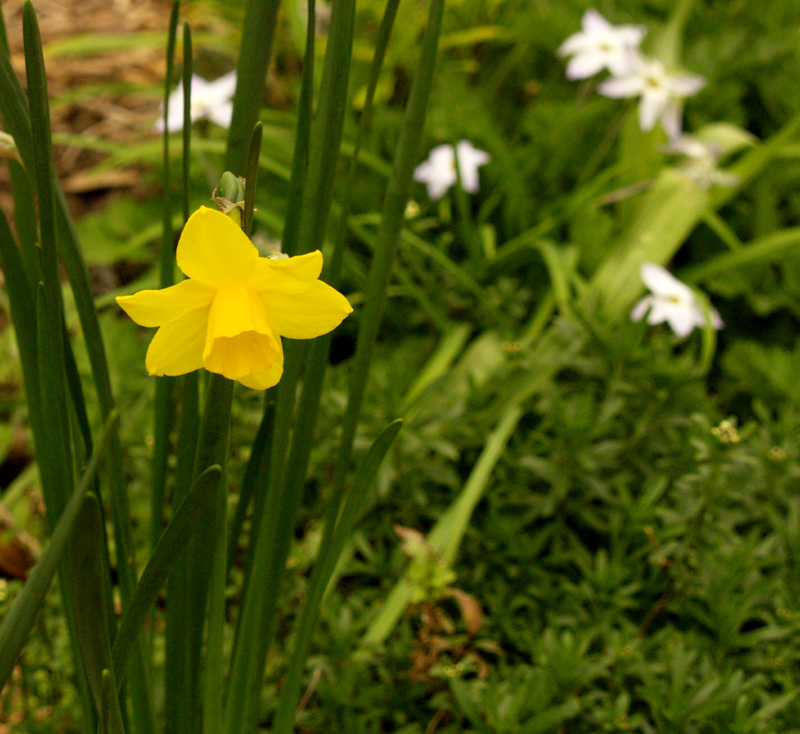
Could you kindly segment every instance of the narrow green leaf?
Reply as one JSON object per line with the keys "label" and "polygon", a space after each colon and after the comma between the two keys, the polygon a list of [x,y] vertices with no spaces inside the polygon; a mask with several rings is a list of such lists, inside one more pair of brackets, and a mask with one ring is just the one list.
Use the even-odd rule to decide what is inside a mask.
{"label": "narrow green leaf", "polygon": [[40,452],[40,465],[51,528],[57,519],[71,494],[73,471],[66,397],[65,361],[63,335],[63,307],[56,241],[54,179],[50,133],[49,107],[40,35],[33,6],[27,1],[23,7],[23,29],[27,80],[33,136],[32,141],[33,167],[39,213],[42,279],[37,297],[37,320],[39,371],[39,383],[36,387],[40,389],[44,435],[36,437]]}
{"label": "narrow green leaf", "polygon": [[[23,9],[23,28],[26,45],[26,64],[33,144],[33,161],[39,205],[44,303],[47,323],[40,322],[40,361],[47,365],[47,375],[40,368],[40,380],[43,392],[42,404],[49,413],[43,420],[49,427],[46,447],[41,454],[49,456],[43,476],[52,471],[50,483],[56,488],[51,497],[55,502],[54,511],[58,514],[69,493],[57,488],[72,479],[72,461],[69,441],[64,429],[69,423],[66,409],[61,291],[56,245],[72,288],[85,340],[103,417],[107,419],[114,405],[104,346],[86,269],[63,193],[54,176],[45,72],[38,27],[33,7],[28,0]],[[130,514],[123,481],[121,451],[118,436],[112,436],[109,446],[109,483],[120,586],[124,607],[132,592],[136,578],[130,530]],[[142,652],[137,650],[137,659],[132,666],[131,691],[135,703],[133,711],[140,734],[153,734],[154,728],[146,669]]]}
{"label": "narrow green leaf", "polygon": [[[168,472],[169,440],[173,419],[173,406],[174,378],[163,376],[156,379],[154,405],[154,440],[151,483],[151,508],[150,523],[151,548],[155,548],[161,533],[164,512],[165,490]],[[162,198],[162,233],[159,264],[159,285],[162,290],[174,283],[174,243],[171,171],[169,141],[169,100],[173,78],[179,4],[179,0],[173,0],[169,23],[166,62],[166,74],[163,99],[164,131],[162,138],[163,152],[163,172],[164,194]]]}
{"label": "narrow green leaf", "polygon": [[117,682],[123,679],[125,663],[130,648],[143,625],[171,569],[195,530],[206,521],[207,516],[212,507],[214,494],[221,478],[221,468],[213,465],[201,475],[190,492],[183,500],[174,516],[162,534],[146,566],[121,620],[112,650],[113,669]]}
{"label": "narrow green leaf", "polygon": [[164,84],[163,107],[164,132],[162,137],[163,155],[163,177],[164,189],[162,217],[162,238],[159,263],[160,287],[165,289],[174,283],[174,236],[172,224],[172,197],[170,153],[169,116],[169,100],[172,90],[179,5],[179,0],[173,0],[169,21],[166,57],[166,75]]}
{"label": "narrow green leaf", "polygon": [[[46,76],[39,29],[33,5],[27,0],[23,7],[23,32],[25,53],[27,85],[30,109],[33,151],[33,170],[38,199],[40,234],[40,243],[42,250],[42,275],[48,292],[58,287],[60,297],[60,282],[58,273],[57,258],[53,156],[50,127],[49,103],[47,93]],[[53,315],[60,320],[61,310]]]}
{"label": "narrow green leaf", "polygon": [[654,55],[664,64],[667,70],[672,70],[681,64],[682,44],[684,29],[694,4],[695,0],[679,0],[675,5],[670,21],[662,30],[655,41]]}
{"label": "narrow green leaf", "polygon": [[116,686],[112,672],[105,668],[102,672],[101,706],[100,711],[101,730],[105,734],[125,734],[119,699],[117,695]]}
{"label": "narrow green leaf", "polygon": [[7,35],[6,29],[5,22],[2,12],[0,12],[0,55],[8,56],[10,52]]}
{"label": "narrow green leaf", "polygon": [[[300,94],[298,104],[297,122],[291,174],[289,185],[284,229],[282,235],[282,251],[291,255],[297,253],[297,240],[303,208],[303,203],[310,151],[310,138],[313,116],[314,66],[315,54],[315,0],[308,0],[308,13],[306,31],[306,41]],[[299,14],[299,2],[295,11]]]}
{"label": "narrow green leaf", "polygon": [[[264,412],[252,445],[241,486],[240,493],[229,534],[228,567],[230,571],[236,557],[242,531],[250,502],[253,498],[259,473],[263,471],[264,475],[268,475],[268,468],[261,465],[268,459],[267,451],[272,439],[271,432],[274,421],[274,394],[268,390],[265,394],[265,401]],[[253,524],[259,524],[255,511],[253,517]]]}
{"label": "narrow green leaf", "polygon": [[312,129],[300,220],[295,246],[290,251],[292,255],[303,254],[321,247],[325,235],[338,165],[345,113],[348,106],[348,88],[352,51],[355,11],[355,0],[340,0],[333,7],[316,115]]}
{"label": "narrow green leaf", "polygon": [[[84,498],[76,523],[77,532],[73,532],[67,557],[70,568],[70,597],[74,605],[75,625],[83,667],[92,693],[99,722],[99,731],[111,734],[124,734],[123,718],[110,669],[111,653],[108,615],[111,599],[109,570],[106,560],[104,519],[98,497],[89,492]],[[106,690],[110,684],[111,691]]]}
{"label": "narrow green leaf", "polygon": [[107,603],[108,599],[109,573],[102,550],[105,542],[102,516],[98,498],[92,493],[88,493],[84,499],[76,523],[78,531],[73,533],[70,543],[69,557],[72,585],[70,592],[75,604],[75,616],[79,648],[98,714],[102,708],[102,672],[111,668],[111,644],[108,634]]}
{"label": "narrow green leaf", "polygon": [[800,228],[794,227],[775,232],[747,243],[740,249],[715,256],[681,273],[681,278],[690,283],[696,283],[724,273],[729,270],[750,265],[763,264],[779,261],[800,246]]}
{"label": "narrow green leaf", "polygon": [[246,182],[243,218],[243,231],[249,238],[252,234],[255,199],[257,187],[259,162],[263,133],[263,123],[257,122],[253,130],[249,148],[245,177]]}
{"label": "narrow green leaf", "polygon": [[[335,471],[334,498],[341,496],[350,460],[351,450],[365,390],[373,350],[386,302],[386,291],[399,239],[411,185],[413,171],[418,159],[419,148],[423,133],[428,99],[432,83],[444,5],[444,0],[432,0],[421,53],[395,155],[394,166],[385,197],[378,240],[379,246],[372,263],[365,298],[365,304],[360,321],[357,345],[351,375],[347,409],[344,421]],[[334,507],[338,500],[333,499]]]}
{"label": "narrow green leaf", "polygon": [[[309,350],[301,395],[297,410],[296,425],[292,438],[286,477],[286,496],[294,499],[294,504],[285,507],[284,518],[287,525],[293,526],[298,502],[306,476],[313,442],[309,438],[314,434],[332,335],[328,334],[314,340]],[[388,0],[376,43],[376,49],[368,84],[367,96],[343,190],[344,202],[333,238],[334,242],[334,255],[327,268],[326,278],[335,288],[338,284],[346,250],[346,231],[362,141],[367,134],[374,95],[398,5],[398,0]],[[339,498],[328,509],[328,516],[333,519],[339,515]],[[308,30],[307,57],[313,49],[313,29]],[[309,19],[313,8],[309,7]]]}
{"label": "narrow green leaf", "polygon": [[[428,535],[427,541],[445,563],[452,565],[475,507],[485,491],[494,469],[522,415],[522,410],[518,404],[507,409],[492,432],[460,495],[442,516]],[[362,639],[363,646],[373,646],[384,641],[402,616],[411,599],[412,586],[404,577],[392,591]]]}
{"label": "narrow green leaf", "polygon": [[[201,730],[201,712],[195,702],[202,700],[203,691],[201,683],[203,636],[210,588],[219,591],[219,556],[223,557],[221,565],[224,573],[227,550],[226,533],[226,484],[224,480],[218,483],[213,502],[214,510],[211,521],[200,526],[189,541],[186,588],[186,617],[183,622],[184,652],[184,687],[181,693],[184,697],[183,720],[179,722],[179,731],[196,733]],[[198,477],[211,466],[220,466],[225,477],[233,388],[234,382],[216,373],[209,373],[197,448],[194,476]]]}
{"label": "narrow green leaf", "polygon": [[287,518],[297,498],[287,496],[285,478],[289,431],[298,379],[299,349],[301,345],[297,341],[287,340],[284,344],[284,372],[277,391],[272,445],[268,460],[262,467],[265,473],[259,472],[257,491],[265,492],[263,502],[254,521],[251,541],[253,548],[232,658],[226,697],[225,730],[230,734],[246,731],[249,723],[254,721],[263,670],[272,636],[280,582],[285,568],[285,559],[293,532]]}
{"label": "narrow green leaf", "polygon": [[28,172],[14,160],[9,161],[10,187],[14,202],[15,226],[19,242],[20,252],[29,278],[32,283],[38,282],[41,278],[38,244],[38,238],[36,202],[32,185]]}
{"label": "narrow green leaf", "polygon": [[[165,734],[177,734],[192,714],[183,712],[194,705],[184,693],[189,675],[188,671],[190,638],[185,629],[190,607],[189,568],[192,561],[187,549],[183,550],[169,574],[168,583],[168,600],[166,618],[165,705],[164,710]],[[188,493],[191,487],[197,448],[200,420],[198,373],[193,372],[177,378],[177,403],[180,407],[178,426],[177,457],[173,495],[173,506],[177,506]]]}
{"label": "narrow green leaf", "polygon": [[52,533],[50,543],[35,566],[17,598],[0,626],[0,690],[10,677],[17,660],[35,621],[35,617],[44,600],[47,591],[70,538],[87,491],[93,482],[99,465],[119,418],[116,413],[112,413],[96,443],[95,449],[82,477]]}
{"label": "narrow green leaf", "polygon": [[608,318],[619,318],[628,311],[643,287],[639,271],[642,263],[648,261],[663,265],[669,262],[677,250],[701,219],[709,204],[708,194],[692,180],[676,171],[667,169],[657,178],[652,187],[645,196],[628,229],[623,235],[614,252],[609,255],[591,280],[592,291],[601,301]]}
{"label": "narrow green leaf", "polygon": [[270,59],[280,0],[247,0],[237,67],[237,85],[233,103],[233,113],[229,130],[227,148],[224,169],[232,172],[236,175],[243,175],[245,171],[247,149],[251,133],[258,118],[258,114],[264,94],[267,69]]}
{"label": "narrow green leaf", "polygon": [[396,420],[381,433],[371,446],[356,474],[352,490],[344,502],[340,516],[331,537],[330,544],[321,546],[309,587],[308,596],[297,631],[295,645],[284,685],[273,731],[277,734],[292,734],[305,662],[314,629],[318,620],[320,607],[324,594],[345,544],[351,534],[357,517],[366,500],[366,496],[380,465],[402,426],[402,420]]}
{"label": "narrow green leaf", "polygon": [[4,128],[14,139],[26,169],[32,171],[34,158],[29,106],[27,98],[12,66],[9,54],[4,52],[0,56],[0,109],[2,109]]}
{"label": "narrow green leaf", "polygon": [[[288,490],[286,468],[295,398],[304,348],[301,344],[286,343],[284,373],[277,389],[275,422],[264,505],[258,525],[254,525],[253,550],[227,687],[225,728],[229,734],[237,734],[255,720],[259,690],[273,629],[278,594],[292,535],[298,498]],[[302,187],[302,203],[296,243],[284,241],[290,254],[302,254],[320,245],[327,223],[347,101],[347,91],[352,50],[355,0],[344,0],[333,6],[317,115],[312,130],[307,171],[303,159],[307,118],[298,125],[299,144],[293,170],[295,206]],[[310,29],[307,56],[313,52],[313,29]],[[310,79],[307,72],[305,104],[309,103]]]}
{"label": "narrow green leaf", "polygon": [[5,287],[8,295],[23,374],[31,419],[35,434],[40,431],[40,401],[38,373],[38,356],[36,310],[36,295],[24,266],[22,258],[4,213],[0,210],[0,265],[5,277]]}
{"label": "narrow green leaf", "polygon": [[192,36],[188,22],[184,21],[183,28],[183,120],[182,131],[183,153],[183,164],[182,168],[183,178],[182,196],[184,220],[188,220],[190,213],[190,173],[191,151],[191,131],[192,127],[191,110],[191,104],[193,65]]}
{"label": "narrow green leaf", "polygon": [[446,374],[450,369],[454,360],[462,351],[470,334],[471,326],[467,324],[458,324],[449,329],[443,335],[436,351],[420,372],[403,398],[399,413],[405,416],[412,407],[430,386]]}
{"label": "narrow green leaf", "polygon": [[82,382],[72,347],[69,341],[67,331],[64,327],[63,336],[65,367],[65,375],[69,392],[80,434],[83,441],[84,453],[84,458],[92,453],[93,444],[89,419],[87,411]]}

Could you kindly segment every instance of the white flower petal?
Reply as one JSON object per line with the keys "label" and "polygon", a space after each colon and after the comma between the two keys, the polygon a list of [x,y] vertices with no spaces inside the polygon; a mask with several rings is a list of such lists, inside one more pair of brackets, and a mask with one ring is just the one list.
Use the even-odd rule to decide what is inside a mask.
{"label": "white flower petal", "polygon": [[225,128],[229,128],[231,122],[233,110],[233,103],[228,101],[208,110],[205,116],[210,120],[221,127]]}
{"label": "white flower petal", "polygon": [[643,90],[643,80],[637,76],[629,76],[625,77],[613,78],[603,81],[598,87],[599,93],[606,97],[617,98],[626,98],[640,95]]}
{"label": "white flower petal", "polygon": [[683,338],[692,332],[695,327],[701,325],[703,321],[698,321],[697,313],[695,308],[687,308],[676,308],[669,310],[666,315],[666,319],[673,331],[677,336]]}
{"label": "white flower petal", "polygon": [[654,301],[654,296],[646,296],[639,301],[634,307],[631,312],[631,319],[635,322],[640,321],[651,307]]}
{"label": "white flower petal", "polygon": [[596,9],[590,8],[585,11],[581,23],[584,32],[588,34],[611,31],[613,27]]}
{"label": "white flower petal", "polygon": [[568,64],[566,70],[566,77],[571,80],[576,80],[585,79],[595,75],[602,71],[606,67],[605,59],[602,55],[591,53],[575,55]]}
{"label": "white flower petal", "polygon": [[225,101],[231,99],[235,94],[237,79],[236,71],[232,71],[208,84],[208,92],[209,96],[214,95],[215,98]]}
{"label": "white flower petal", "polygon": [[681,132],[682,110],[682,103],[678,98],[673,97],[666,100],[660,116],[662,126],[669,138],[673,139],[679,137]]}
{"label": "white flower petal", "polygon": [[627,48],[622,52],[618,53],[608,58],[606,64],[609,71],[614,77],[626,77],[634,74],[636,69],[640,62],[640,54],[637,48]]}
{"label": "white flower petal", "polygon": [[657,93],[645,93],[640,100],[639,109],[639,118],[640,126],[643,131],[648,131],[653,129],[657,120],[663,115],[665,107],[668,105],[669,101],[663,94]]}
{"label": "white flower petal", "polygon": [[706,84],[706,80],[702,76],[692,75],[679,76],[671,77],[671,85],[676,95],[685,97],[694,95],[700,91]]}
{"label": "white flower petal", "polygon": [[661,266],[651,262],[644,262],[640,268],[640,274],[643,282],[651,292],[657,296],[667,296],[685,298],[694,296],[691,289],[672,275],[671,273]]}

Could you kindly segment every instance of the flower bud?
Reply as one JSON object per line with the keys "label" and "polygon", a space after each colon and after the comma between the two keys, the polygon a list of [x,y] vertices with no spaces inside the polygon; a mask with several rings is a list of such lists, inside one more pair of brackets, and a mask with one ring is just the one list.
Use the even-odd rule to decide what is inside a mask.
{"label": "flower bud", "polygon": [[224,214],[228,214],[238,208],[241,214],[244,210],[245,186],[245,179],[235,176],[230,172],[226,171],[221,177],[219,182],[212,195],[212,199],[217,210]]}

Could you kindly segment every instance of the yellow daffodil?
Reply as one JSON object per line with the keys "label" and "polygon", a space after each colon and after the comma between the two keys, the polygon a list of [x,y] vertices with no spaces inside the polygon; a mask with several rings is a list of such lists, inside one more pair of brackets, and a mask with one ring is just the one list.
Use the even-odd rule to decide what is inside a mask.
{"label": "yellow daffodil", "polygon": [[202,206],[187,222],[177,247],[177,264],[188,279],[162,290],[149,290],[117,298],[117,302],[136,323],[148,327],[159,327],[147,351],[146,366],[150,375],[181,375],[202,367],[256,389],[265,389],[279,382],[283,369],[283,352],[281,338],[308,339],[330,332],[353,310],[346,298],[330,286],[318,279],[322,268],[322,254],[318,251],[296,257],[281,259],[262,258],[253,244],[231,219],[217,211]]}

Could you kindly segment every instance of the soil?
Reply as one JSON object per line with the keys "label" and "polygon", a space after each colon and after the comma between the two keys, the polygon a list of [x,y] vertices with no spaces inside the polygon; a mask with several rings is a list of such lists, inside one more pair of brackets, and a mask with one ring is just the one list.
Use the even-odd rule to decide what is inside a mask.
{"label": "soil", "polygon": [[[36,0],[35,7],[43,43],[51,104],[52,133],[71,133],[118,142],[141,138],[150,132],[159,110],[159,87],[165,75],[165,43],[161,41],[166,33],[170,9],[167,3],[147,0]],[[111,170],[98,176],[89,171],[103,155],[72,144],[55,148],[56,168],[75,214],[79,215],[97,201],[97,193],[136,185],[141,177],[136,170]],[[23,0],[3,0],[2,7],[14,67],[24,84],[24,63],[22,23]],[[118,40],[112,50],[103,50],[99,41]],[[126,44],[126,37],[135,35],[148,42]]]}

